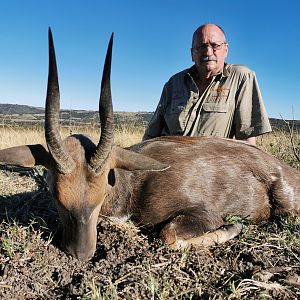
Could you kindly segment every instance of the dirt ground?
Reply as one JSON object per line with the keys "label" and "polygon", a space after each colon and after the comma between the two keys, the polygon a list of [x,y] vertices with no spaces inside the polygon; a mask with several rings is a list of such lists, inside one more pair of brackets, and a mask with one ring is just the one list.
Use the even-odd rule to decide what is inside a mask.
{"label": "dirt ground", "polygon": [[42,170],[36,169],[31,170],[1,167],[0,174],[0,236],[1,240],[0,251],[0,299],[7,299],[300,299],[300,219],[280,218],[258,226],[249,224],[247,229],[240,237],[221,245],[199,250],[191,249],[179,251],[172,251],[162,244],[154,232],[147,228],[138,228],[129,223],[117,224],[105,218],[99,218],[97,252],[90,262],[81,262],[67,255],[59,249],[60,225],[56,209],[44,183]]}

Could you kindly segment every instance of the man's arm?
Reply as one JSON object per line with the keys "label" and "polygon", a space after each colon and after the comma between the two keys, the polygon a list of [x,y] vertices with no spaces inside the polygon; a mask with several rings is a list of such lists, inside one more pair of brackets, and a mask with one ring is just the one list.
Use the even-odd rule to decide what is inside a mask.
{"label": "man's arm", "polygon": [[272,131],[262,97],[254,71],[249,70],[243,74],[243,80],[241,84],[238,92],[237,103],[234,120],[235,131],[235,135],[236,139],[245,140],[251,144],[255,144],[255,137],[262,134]]}
{"label": "man's arm", "polygon": [[249,144],[256,145],[256,137],[250,137],[246,139],[246,140]]}

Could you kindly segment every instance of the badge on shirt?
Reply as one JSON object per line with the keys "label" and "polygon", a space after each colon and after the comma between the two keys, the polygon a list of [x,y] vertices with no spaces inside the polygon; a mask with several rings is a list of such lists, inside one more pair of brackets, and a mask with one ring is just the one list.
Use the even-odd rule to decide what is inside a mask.
{"label": "badge on shirt", "polygon": [[228,98],[230,89],[219,87],[218,88],[212,89],[210,92],[207,102],[226,102]]}

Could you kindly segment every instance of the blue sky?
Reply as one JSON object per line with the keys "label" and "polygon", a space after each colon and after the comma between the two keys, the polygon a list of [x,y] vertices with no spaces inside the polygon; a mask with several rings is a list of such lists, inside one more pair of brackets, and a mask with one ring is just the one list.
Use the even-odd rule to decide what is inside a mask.
{"label": "blue sky", "polygon": [[82,1],[56,0],[2,0],[0,4],[0,103],[15,103],[44,107],[48,69],[48,52],[47,37],[48,25],[52,28],[56,50],[61,94],[61,107],[67,109],[78,109],[97,110],[103,63],[108,40],[113,31],[115,35],[112,71],[112,87],[114,111],[154,111],[158,102],[163,85],[172,74],[191,66],[190,50],[192,33],[202,23],[212,22],[221,25],[225,31],[229,45],[228,62],[243,64],[255,70],[268,113],[270,117],[290,119],[300,119],[300,30],[300,4],[299,0],[289,1],[245,1],[147,0],[86,0]]}

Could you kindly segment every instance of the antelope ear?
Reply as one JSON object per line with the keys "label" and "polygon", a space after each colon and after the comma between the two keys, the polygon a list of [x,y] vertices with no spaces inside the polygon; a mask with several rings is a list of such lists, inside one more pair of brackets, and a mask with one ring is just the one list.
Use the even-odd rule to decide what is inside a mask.
{"label": "antelope ear", "polygon": [[120,168],[131,171],[138,170],[159,171],[163,171],[171,167],[156,160],[138,153],[115,146],[111,150],[111,164],[112,164],[111,168]]}
{"label": "antelope ear", "polygon": [[41,144],[36,144],[34,145],[25,145],[8,148],[0,150],[0,162],[2,163],[19,166],[26,167],[32,167],[36,165],[42,165],[48,168],[51,162],[51,157],[48,151],[46,146]]}

